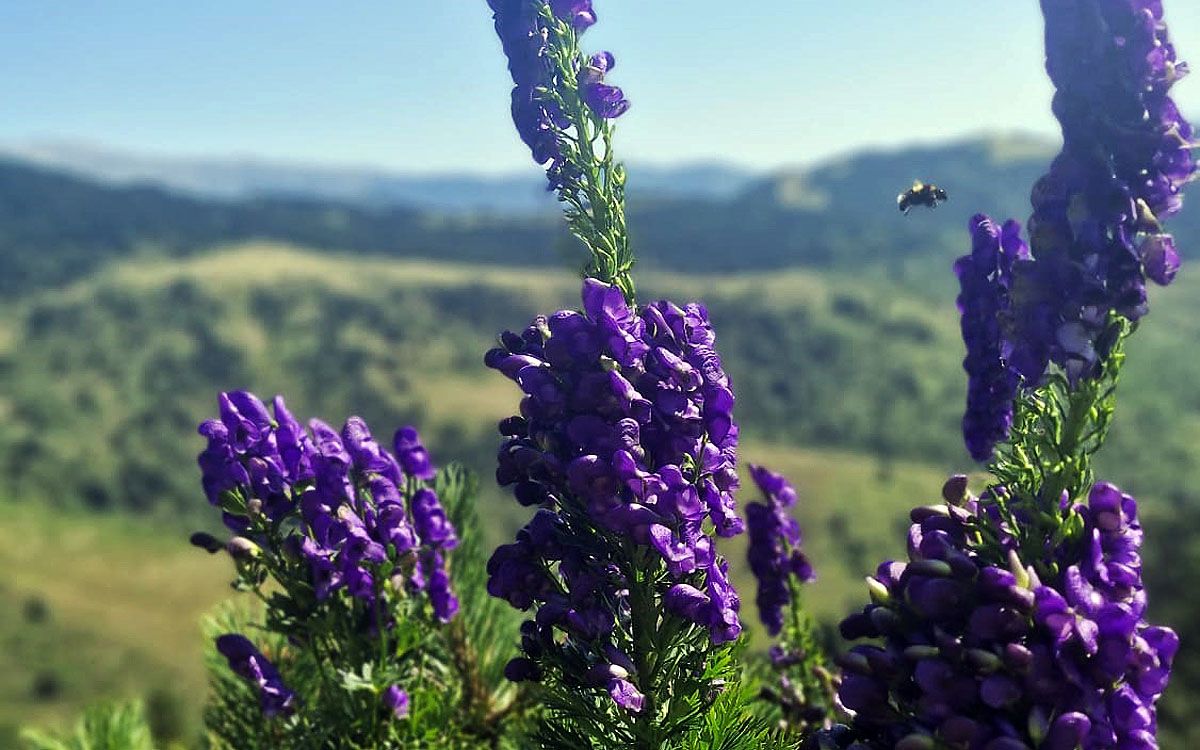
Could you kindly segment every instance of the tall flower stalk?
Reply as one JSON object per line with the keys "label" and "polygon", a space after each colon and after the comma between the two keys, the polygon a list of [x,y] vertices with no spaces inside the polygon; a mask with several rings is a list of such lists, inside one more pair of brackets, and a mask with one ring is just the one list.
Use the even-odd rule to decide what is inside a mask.
{"label": "tall flower stalk", "polygon": [[512,94],[512,117],[519,135],[529,148],[535,162],[546,167],[549,187],[565,205],[565,214],[572,233],[587,247],[590,256],[586,276],[617,285],[631,303],[635,293],[631,272],[634,262],[625,216],[625,169],[613,158],[613,121],[625,113],[630,106],[621,89],[605,81],[616,60],[610,52],[587,54],[579,47],[582,34],[598,20],[590,0],[488,0],[514,83]]}
{"label": "tall flower stalk", "polygon": [[802,591],[804,586],[817,578],[813,566],[802,549],[802,533],[798,522],[788,514],[797,501],[797,493],[785,477],[760,466],[751,465],[750,474],[764,497],[764,502],[747,504],[746,509],[749,541],[747,559],[758,584],[756,600],[760,618],[770,635],[779,638],[769,651],[771,667],[777,675],[776,684],[762,687],[761,696],[779,708],[781,726],[786,732],[800,734],[830,725],[834,715],[836,679],[827,662],[824,651],[818,641],[814,619],[804,606]]}
{"label": "tall flower stalk", "polygon": [[1033,191],[1028,245],[1014,221],[999,227],[983,214],[971,220],[973,251],[956,263],[969,387],[963,435],[972,457],[989,463],[994,481],[978,497],[968,493],[966,477],[953,477],[943,490],[943,503],[914,509],[906,562],[885,562],[869,581],[872,604],[842,623],[842,636],[875,642],[856,646],[840,661],[846,673],[838,695],[853,717],[850,726],[813,737],[815,747],[1087,750],[1158,747],[1155,704],[1165,688],[1179,640],[1170,629],[1147,623],[1140,551],[1143,539],[1135,498],[1093,477],[1091,456],[1102,446],[1113,417],[1124,342],[1148,310],[1145,280],[1168,284],[1180,262],[1163,222],[1181,207],[1180,189],[1196,172],[1191,131],[1167,93],[1187,68],[1175,58],[1158,0],[1045,0],[1047,70],[1055,86],[1054,111],[1063,126],[1064,148]]}
{"label": "tall flower stalk", "polygon": [[654,748],[697,727],[722,680],[731,679],[728,645],[740,635],[739,599],[729,582],[727,563],[717,554],[713,537],[740,534],[743,524],[735,514],[737,424],[732,419],[733,394],[714,349],[715,340],[703,307],[662,302],[629,309],[619,288],[590,279],[584,283],[583,311],[565,310],[535,321],[521,333],[505,333],[486,362],[513,380],[524,394],[520,413],[503,421],[497,478],[523,505],[538,509],[513,543],[499,548],[489,564],[489,591],[535,616],[522,628],[521,655],[509,665],[510,678],[542,682],[555,697],[548,736],[565,738],[563,726],[601,726],[624,746]]}
{"label": "tall flower stalk", "polygon": [[580,307],[536,318],[521,332],[505,332],[485,362],[516,383],[523,395],[519,414],[502,421],[497,480],[523,505],[537,510],[513,543],[498,548],[489,564],[489,591],[532,616],[521,629],[520,655],[507,666],[510,679],[538,684],[547,707],[538,740],[543,747],[704,747],[728,734],[729,747],[757,747],[765,736],[745,708],[749,697],[735,687],[734,648],[740,634],[740,602],[714,538],[739,535],[744,527],[735,510],[738,428],[733,418],[734,394],[715,347],[715,335],[703,305],[659,301],[638,306],[631,271],[634,261],[625,221],[624,170],[614,160],[611,123],[629,108],[623,92],[605,81],[616,60],[608,51],[588,55],[579,48],[580,35],[597,20],[590,0],[489,0],[513,78],[513,122],[563,203],[570,228],[590,251]]}
{"label": "tall flower stalk", "polygon": [[[1168,94],[1188,70],[1169,41],[1161,0],[1042,0],[1046,24],[1046,68],[1056,89],[1052,108],[1062,127],[1063,149],[1033,189],[1028,246],[1020,238],[1017,223],[1009,222],[1001,231],[984,215],[971,220],[975,249],[958,263],[971,389],[963,432],[974,457],[985,462],[1009,431],[1013,385],[1019,380],[1026,394],[1059,379],[1075,394],[1089,390],[1084,381],[1113,380],[1122,340],[1148,311],[1146,279],[1164,286],[1172,281],[1180,262],[1175,243],[1163,224],[1182,208],[1181,188],[1196,175],[1193,130]],[[1017,412],[1037,406],[1022,402]],[[1089,411],[1098,401],[1077,408]]]}

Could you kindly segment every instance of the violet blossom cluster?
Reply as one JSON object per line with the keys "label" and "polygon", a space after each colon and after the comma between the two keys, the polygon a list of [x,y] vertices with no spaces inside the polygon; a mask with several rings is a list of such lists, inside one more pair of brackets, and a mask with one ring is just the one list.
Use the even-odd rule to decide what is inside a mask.
{"label": "violet blossom cluster", "polygon": [[[868,749],[937,747],[994,750],[1098,750],[1102,748],[1157,749],[1155,703],[1165,687],[1179,642],[1172,630],[1147,624],[1139,552],[1142,536],[1134,499],[1108,484],[1095,484],[1087,503],[1071,509],[1084,520],[1083,538],[1050,551],[1042,575],[1020,563],[1014,537],[1006,535],[993,506],[966,495],[964,476],[946,483],[947,504],[913,510],[907,562],[885,562],[871,582],[873,604],[842,622],[841,631],[847,639],[878,638],[882,645],[857,645],[840,660],[845,671],[838,698],[855,715],[849,730],[826,734],[816,746]],[[994,550],[970,541],[982,527],[1001,530]]]}
{"label": "violet blossom cluster", "polygon": [[[512,116],[519,136],[530,149],[534,162],[547,167],[553,188],[560,188],[568,167],[559,140],[561,132],[571,127],[571,119],[550,91],[560,91],[565,86],[557,63],[551,58],[551,33],[544,13],[547,8],[554,19],[568,26],[579,35],[598,20],[589,0],[488,0],[494,16],[494,26],[503,48],[514,85],[512,93]],[[615,65],[615,58],[608,52],[601,52],[582,62],[573,60],[576,92],[580,100],[600,118],[613,119],[623,114],[630,107],[621,89],[605,82],[606,73]]]}
{"label": "violet blossom cluster", "polygon": [[239,634],[228,634],[218,637],[215,642],[218,652],[225,657],[231,670],[236,674],[254,685],[257,690],[263,715],[269,718],[293,713],[296,707],[296,695],[284,683],[282,678],[275,666],[246,638]]}
{"label": "violet blossom cluster", "polygon": [[[372,607],[387,583],[427,595],[436,619],[447,623],[459,609],[446,569],[445,553],[457,544],[457,536],[432,486],[435,471],[415,429],[404,427],[395,434],[394,454],[381,447],[360,417],[349,417],[340,433],[320,420],[310,420],[307,430],[291,414],[277,395],[270,410],[250,392],[230,392],[219,396],[220,419],[204,421],[199,430],[209,443],[198,458],[209,502],[222,509],[225,524],[239,536],[230,545],[277,545],[276,554],[301,557],[309,564],[310,582],[319,602],[341,590]],[[265,535],[254,519],[265,518],[274,528],[294,528],[282,522],[295,519],[294,531],[281,542]]]}
{"label": "violet blossom cluster", "polygon": [[799,523],[789,515],[789,509],[795,506],[797,499],[796,491],[785,477],[760,466],[750,465],[750,474],[764,496],[766,503],[753,502],[746,505],[746,522],[748,534],[748,546],[747,559],[758,584],[756,599],[760,619],[772,636],[779,635],[784,623],[784,609],[792,603],[792,580],[803,584],[815,580],[815,573],[809,560],[801,549],[802,537]]}
{"label": "violet blossom cluster", "polygon": [[[973,267],[963,284],[964,333],[969,359],[975,364],[967,413],[968,443],[975,458],[987,458],[996,439],[1007,435],[1006,414],[1010,379],[1019,376],[1029,387],[1038,385],[1051,362],[1061,368],[1072,382],[1095,375],[1112,342],[1107,334],[1111,313],[1135,322],[1147,312],[1146,278],[1164,286],[1173,279],[1180,263],[1173,237],[1164,231],[1163,222],[1181,209],[1181,188],[1196,175],[1193,132],[1168,93],[1187,72],[1186,64],[1177,60],[1164,23],[1161,0],[1042,0],[1046,24],[1046,68],[1057,90],[1052,108],[1062,127],[1064,148],[1032,190],[1033,213],[1028,224],[1031,253],[1016,258],[1009,273],[989,274],[993,289]],[[1004,341],[998,348],[995,330],[978,316],[995,311],[1001,314]],[[1005,238],[1015,245],[1020,240],[1006,229]]]}
{"label": "violet blossom cluster", "polygon": [[1147,312],[1146,277],[1162,285],[1171,282],[1179,263],[1171,235],[1165,233],[1161,223],[1181,209],[1181,188],[1196,173],[1191,128],[1169,95],[1170,88],[1187,73],[1187,65],[1177,60],[1162,17],[1160,0],[1042,0],[1046,24],[1046,68],[1056,88],[1053,109],[1062,126],[1064,146],[1048,172],[1035,186],[1029,230],[1035,263],[1020,266],[1018,276],[1024,298],[1013,323],[1017,332],[1013,364],[1028,379],[1036,380],[1051,360],[1076,377],[1090,375],[1100,355],[1095,349],[1110,310],[1135,321]]}
{"label": "violet blossom cluster", "polygon": [[[642,698],[629,678],[637,678],[628,654],[617,649],[615,633],[630,631],[632,564],[665,566],[663,605],[674,614],[707,629],[715,645],[739,636],[739,600],[705,526],[706,518],[719,536],[732,537],[744,529],[735,512],[737,426],[732,415],[734,395],[714,345],[716,340],[704,306],[661,301],[631,309],[619,288],[590,278],[583,283],[583,311],[566,310],[536,318],[523,333],[503,333],[501,347],[488,352],[485,363],[516,382],[524,394],[519,413],[499,424],[505,439],[498,453],[497,482],[512,489],[519,503],[540,508],[512,543],[498,548],[488,564],[488,591],[522,610],[536,609],[536,617],[523,628],[523,657],[510,664],[510,678],[537,679],[537,663],[547,651],[587,655],[577,670],[585,682],[608,689],[617,703],[633,711],[641,710]],[[556,642],[555,629],[566,633],[567,644]]]}
{"label": "violet blossom cluster", "polygon": [[1007,221],[1002,228],[985,215],[977,215],[971,219],[972,252],[956,260],[954,268],[962,289],[957,301],[961,317],[961,332],[968,351],[962,365],[968,376],[967,406],[962,423],[963,436],[970,455],[976,460],[985,461],[991,456],[996,445],[1006,439],[1012,426],[1014,402],[1020,378],[1007,364],[1008,353],[1001,326],[1001,319],[1009,312],[1013,265],[1016,261],[1029,259],[1029,249],[1020,237],[1020,226],[1014,221]]}

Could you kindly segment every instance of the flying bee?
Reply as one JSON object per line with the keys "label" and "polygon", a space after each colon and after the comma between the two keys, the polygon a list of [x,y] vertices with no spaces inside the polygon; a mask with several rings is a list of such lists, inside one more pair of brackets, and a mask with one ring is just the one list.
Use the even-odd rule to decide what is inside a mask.
{"label": "flying bee", "polygon": [[907,216],[913,206],[926,206],[930,208],[935,208],[941,203],[949,199],[945,190],[935,185],[925,184],[919,180],[915,180],[911,188],[897,197],[898,209]]}

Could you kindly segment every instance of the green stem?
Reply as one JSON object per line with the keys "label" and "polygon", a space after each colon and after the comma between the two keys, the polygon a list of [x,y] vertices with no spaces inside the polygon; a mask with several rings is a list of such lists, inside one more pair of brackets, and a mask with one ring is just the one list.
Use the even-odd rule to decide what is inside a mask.
{"label": "green stem", "polygon": [[[578,177],[568,178],[559,191],[559,197],[571,207],[568,215],[570,230],[588,249],[592,257],[586,269],[587,275],[619,286],[630,305],[634,304],[636,293],[631,273],[634,261],[629,244],[624,205],[623,174],[613,160],[612,125],[596,116],[579,95],[579,72],[587,66],[587,60],[579,48],[577,33],[568,25],[554,19],[548,8],[542,12],[552,33],[552,47],[559,83],[545,95],[558,106],[570,123],[569,129],[557,132],[560,146],[578,171]],[[597,154],[597,141],[603,145],[603,154]]]}
{"label": "green stem", "polygon": [[[635,722],[638,747],[647,750],[657,750],[660,745],[656,723],[658,711],[657,698],[656,669],[657,644],[655,637],[658,617],[655,609],[651,577],[645,573],[645,566],[637,563],[642,562],[634,559],[635,576],[630,587],[631,631],[633,646],[632,659],[637,670],[638,684],[645,698],[643,709],[637,716]],[[637,555],[636,548],[630,548],[632,554]]]}

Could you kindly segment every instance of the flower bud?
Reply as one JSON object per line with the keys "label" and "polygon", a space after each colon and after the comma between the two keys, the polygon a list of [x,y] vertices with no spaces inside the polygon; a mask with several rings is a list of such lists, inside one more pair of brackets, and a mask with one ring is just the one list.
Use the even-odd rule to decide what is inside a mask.
{"label": "flower bud", "polygon": [[195,532],[189,539],[190,544],[206,551],[211,554],[214,554],[222,549],[225,545],[212,535],[205,532]]}
{"label": "flower bud", "polygon": [[838,655],[835,660],[845,670],[865,675],[873,674],[869,661],[865,655],[857,651],[850,651],[843,654]]}
{"label": "flower bud", "polygon": [[936,744],[934,740],[930,735],[917,733],[913,733],[906,736],[896,743],[895,750],[934,750]]}
{"label": "flower bud", "polygon": [[878,632],[885,635],[896,630],[900,623],[900,619],[898,615],[886,607],[880,606],[871,610],[869,617],[871,623]]}
{"label": "flower bud", "polygon": [[909,564],[908,569],[915,574],[919,574],[938,577],[950,577],[953,572],[951,565],[941,560],[927,559],[922,560],[916,560]]}
{"label": "flower bud", "polygon": [[1018,587],[1025,588],[1030,588],[1031,580],[1029,572],[1022,563],[1018,554],[1015,550],[1010,550],[1008,555],[1009,559],[1009,569],[1016,579],[1015,583]]}
{"label": "flower bud", "polygon": [[985,674],[994,672],[1001,668],[1002,664],[1002,660],[992,652],[979,649],[968,649],[966,655],[972,666],[980,672]]}
{"label": "flower bud", "polygon": [[871,600],[876,604],[882,606],[886,606],[891,600],[891,595],[886,585],[874,577],[868,576],[866,582]]}
{"label": "flower bud", "polygon": [[942,488],[942,496],[948,504],[955,506],[959,506],[966,502],[968,495],[968,477],[964,474],[956,474],[947,479]]}
{"label": "flower bud", "polygon": [[226,549],[231,556],[238,562],[243,562],[255,559],[261,556],[262,550],[256,543],[244,537],[237,536],[230,539],[226,545]]}
{"label": "flower bud", "polygon": [[935,646],[921,645],[913,645],[904,649],[904,654],[905,658],[913,661],[917,661],[939,657],[941,652],[939,648]]}

